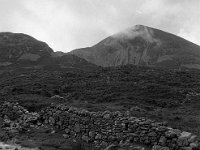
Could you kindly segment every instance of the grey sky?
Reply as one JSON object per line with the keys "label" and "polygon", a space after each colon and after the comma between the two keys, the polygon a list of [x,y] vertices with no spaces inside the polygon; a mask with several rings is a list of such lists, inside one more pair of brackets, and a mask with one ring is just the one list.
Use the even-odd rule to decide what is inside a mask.
{"label": "grey sky", "polygon": [[22,32],[30,35],[49,44],[55,51],[64,51],[66,52],[78,48],[91,46],[99,42],[103,39],[110,35],[137,24],[141,24],[164,30],[183,37],[191,41],[200,45],[200,0],[0,0],[0,32],[6,31],[15,32]]}

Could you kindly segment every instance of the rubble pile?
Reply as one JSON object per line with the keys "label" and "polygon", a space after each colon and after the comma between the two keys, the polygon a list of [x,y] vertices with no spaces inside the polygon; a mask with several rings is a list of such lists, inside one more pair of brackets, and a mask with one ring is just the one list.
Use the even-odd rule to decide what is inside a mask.
{"label": "rubble pile", "polygon": [[32,125],[33,125],[37,124],[40,117],[41,116],[37,113],[35,112],[29,112],[28,110],[21,106],[17,103],[14,103],[6,102],[1,105],[0,106],[0,117],[3,118],[4,122],[4,125],[2,127],[7,130],[13,130],[18,131],[23,130],[30,127]]}
{"label": "rubble pile", "polygon": [[122,112],[118,111],[112,112],[108,111],[100,112],[91,112],[84,109],[66,106],[66,105],[52,105],[43,109],[39,113],[33,113],[29,112],[24,108],[20,106],[16,103],[5,103],[0,106],[0,110],[1,116],[5,121],[9,122],[10,129],[13,123],[18,123],[19,127],[29,126],[34,124],[37,126],[38,124],[45,125],[49,125],[60,130],[64,131],[63,137],[67,139],[81,138],[84,142],[93,143],[97,146],[105,147],[111,144],[123,144],[128,145],[134,143],[139,143],[151,146],[153,150],[163,150],[180,149],[187,150],[198,149],[198,141],[196,136],[188,132],[181,131],[177,129],[170,128],[164,123],[160,123],[153,121],[149,119],[141,118],[137,118],[131,115],[130,111]]}

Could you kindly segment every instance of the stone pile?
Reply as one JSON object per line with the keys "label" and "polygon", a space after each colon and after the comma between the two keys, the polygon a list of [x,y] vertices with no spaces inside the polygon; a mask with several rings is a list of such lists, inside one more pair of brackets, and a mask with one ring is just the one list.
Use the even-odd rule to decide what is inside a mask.
{"label": "stone pile", "polygon": [[4,104],[0,105],[0,117],[3,118],[4,122],[4,125],[2,127],[7,130],[12,130],[19,131],[28,128],[37,124],[40,117],[40,115],[39,114],[34,112],[30,112],[23,107],[16,103],[5,102]]}
{"label": "stone pile", "polygon": [[141,118],[137,118],[131,115],[129,111],[125,112],[121,112],[117,111],[113,112],[108,111],[100,112],[91,112],[84,109],[66,106],[66,105],[52,105],[42,110],[38,113],[33,113],[29,112],[25,109],[16,103],[4,103],[0,108],[1,117],[9,124],[9,128],[13,128],[13,124],[18,124],[18,128],[26,126],[36,125],[40,124],[49,125],[53,127],[64,131],[63,137],[72,139],[77,138],[81,139],[89,143],[93,143],[97,146],[105,147],[111,144],[126,144],[139,143],[150,146],[155,150],[177,150],[181,149],[186,150],[198,149],[198,144],[197,137],[191,133],[182,131],[168,127],[165,123],[160,123],[153,121],[149,119]]}

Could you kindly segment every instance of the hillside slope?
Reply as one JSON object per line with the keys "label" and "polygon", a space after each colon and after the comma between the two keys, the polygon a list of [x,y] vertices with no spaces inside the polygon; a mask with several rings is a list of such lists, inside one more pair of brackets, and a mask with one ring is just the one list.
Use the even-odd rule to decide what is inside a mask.
{"label": "hillside slope", "polygon": [[174,68],[184,67],[191,68],[200,68],[200,47],[182,38],[166,32],[156,29],[141,25],[137,25],[135,26],[115,34],[105,39],[99,43],[91,47],[80,49],[74,50],[70,53],[85,59],[90,62],[104,67],[131,64],[137,65],[160,66]]}
{"label": "hillside slope", "polygon": [[97,66],[93,64],[92,64],[81,58],[70,54],[65,54],[61,52],[54,52],[47,44],[32,37],[28,35],[21,33],[1,32],[0,35],[0,64],[1,70],[8,69],[12,69],[17,67],[25,68],[23,67],[34,68],[41,68],[50,69],[54,68],[54,69],[58,68],[79,69],[87,69],[94,68]]}
{"label": "hillside slope", "polygon": [[18,61],[23,60],[38,61],[41,57],[45,57],[50,56],[50,55],[53,51],[46,43],[39,41],[34,38],[30,36],[25,34],[19,33],[2,32],[1,34],[0,32],[0,59],[1,65],[5,64],[5,66],[7,61],[7,64],[11,64]]}
{"label": "hillside slope", "polygon": [[[72,70],[67,70],[62,68],[58,70],[31,69],[17,70],[5,72],[0,75],[0,102],[7,101],[18,102],[30,111],[35,111],[51,104],[51,103],[72,105],[78,107],[83,107],[93,111],[102,111],[109,110],[113,111],[118,110],[126,111],[132,108],[136,116],[143,116],[162,121],[167,120],[170,124],[170,126],[192,132],[200,135],[199,129],[200,123],[199,116],[200,118],[200,104],[199,100],[200,96],[200,74],[199,70],[183,71],[149,67],[137,67],[133,65],[126,66],[106,68],[101,68],[92,71]],[[54,98],[55,95],[59,95],[58,98]]]}

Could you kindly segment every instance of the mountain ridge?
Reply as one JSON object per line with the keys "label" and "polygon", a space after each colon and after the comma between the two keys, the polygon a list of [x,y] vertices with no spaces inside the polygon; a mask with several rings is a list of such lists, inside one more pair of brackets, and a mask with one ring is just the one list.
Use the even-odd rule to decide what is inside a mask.
{"label": "mountain ridge", "polygon": [[47,66],[50,68],[69,68],[86,69],[93,68],[96,66],[92,64],[81,58],[74,55],[73,56],[70,54],[66,54],[62,52],[55,52],[44,42],[38,40],[33,37],[23,33],[1,32],[0,33],[0,67],[26,67],[47,68]]}

